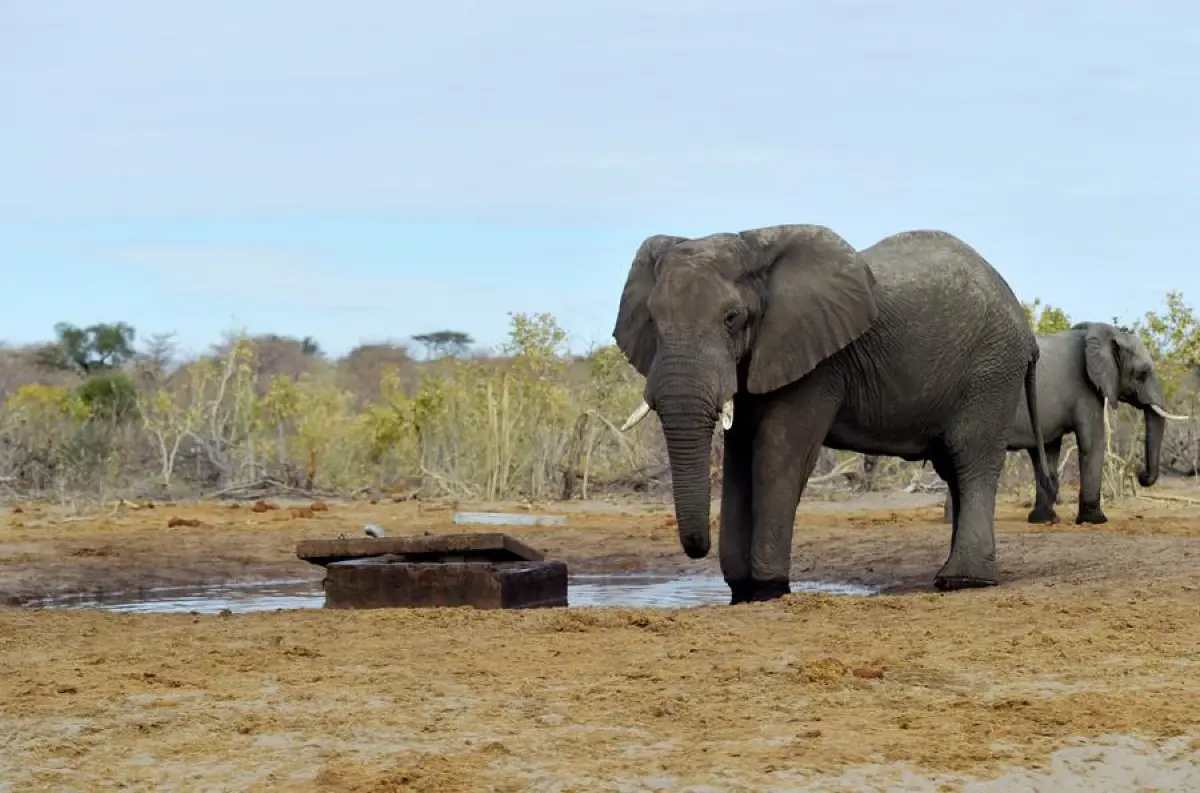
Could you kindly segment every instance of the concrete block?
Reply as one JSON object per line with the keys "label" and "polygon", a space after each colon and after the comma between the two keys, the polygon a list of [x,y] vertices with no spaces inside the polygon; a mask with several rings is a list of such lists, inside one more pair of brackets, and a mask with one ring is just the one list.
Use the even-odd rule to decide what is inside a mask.
{"label": "concrete block", "polygon": [[454,515],[453,522],[457,525],[468,524],[511,525],[565,525],[568,517],[561,515],[540,515],[519,513],[459,512]]}
{"label": "concrete block", "polygon": [[527,561],[413,562],[392,554],[375,557],[332,562],[327,565],[325,582],[326,608],[353,609],[397,607],[446,607],[469,606],[482,609],[515,608],[563,607],[567,606],[568,572],[566,563],[554,561]]}

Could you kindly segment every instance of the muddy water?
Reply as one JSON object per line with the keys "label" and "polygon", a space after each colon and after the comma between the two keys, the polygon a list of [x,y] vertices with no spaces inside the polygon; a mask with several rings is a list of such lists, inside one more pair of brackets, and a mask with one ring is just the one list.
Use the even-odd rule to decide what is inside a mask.
{"label": "muddy water", "polygon": [[[674,578],[670,577],[624,574],[620,575],[573,575],[569,582],[568,601],[571,606],[683,607],[727,604],[729,597],[729,587],[720,576],[698,575]],[[825,592],[830,594],[867,595],[876,593],[873,589],[856,585],[793,581],[791,587],[793,592]]]}
{"label": "muddy water", "polygon": [[[53,599],[30,605],[35,608],[79,608],[126,612],[192,612],[203,613],[269,611],[283,609],[324,608],[324,594],[319,580],[296,580],[249,584],[244,583],[150,590],[135,594],[94,597],[82,596]],[[568,596],[569,606],[686,607],[727,604],[729,595],[728,587],[719,576],[697,575],[676,578],[650,575],[620,574],[616,575],[577,575],[570,578]],[[853,595],[871,595],[875,591],[862,586],[799,581],[792,584],[793,591]]]}

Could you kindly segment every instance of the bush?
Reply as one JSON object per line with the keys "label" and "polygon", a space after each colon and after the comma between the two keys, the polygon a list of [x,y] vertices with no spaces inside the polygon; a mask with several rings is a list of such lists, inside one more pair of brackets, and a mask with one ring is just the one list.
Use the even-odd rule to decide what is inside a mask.
{"label": "bush", "polygon": [[[426,494],[490,500],[592,497],[603,492],[663,490],[670,485],[664,444],[655,414],[626,434],[616,430],[641,399],[644,381],[611,344],[576,357],[564,350],[565,334],[551,315],[512,315],[509,338],[495,356],[448,355],[416,362],[401,345],[367,344],[337,362],[322,356],[316,346],[274,337],[231,336],[209,355],[171,367],[133,359],[89,376],[46,370],[0,370],[0,383],[10,383],[0,407],[0,487],[30,493],[56,493],[61,498],[211,493],[269,480],[294,488],[342,492],[420,488]],[[1135,324],[1155,356],[1174,413],[1196,413],[1200,326],[1178,293],[1170,294],[1162,313],[1150,312]],[[1124,406],[1113,413],[1113,470],[1107,488],[1110,496],[1128,492],[1140,449],[1141,417]],[[1163,473],[1194,474],[1200,455],[1196,423],[1172,423],[1164,446]],[[884,457],[872,477],[884,486],[937,481],[931,469]],[[813,484],[859,478],[858,456],[824,451]],[[1031,323],[1040,330],[1057,330],[1072,324],[1064,312],[1036,301],[1027,307]],[[1033,479],[1024,453],[1010,457],[1005,486],[1030,492]],[[1063,454],[1065,482],[1075,480],[1075,456],[1067,443]],[[10,353],[0,363],[25,366],[33,357]],[[713,454],[714,483],[719,484],[720,432]]]}
{"label": "bush", "polygon": [[189,361],[168,374],[136,381],[122,371],[105,371],[72,388],[38,383],[19,387],[4,403],[0,418],[6,441],[0,461],[0,477],[23,490],[42,491],[69,487],[161,493],[199,493],[271,479],[294,488],[343,491],[421,487],[426,493],[484,499],[547,498],[598,490],[642,468],[661,471],[662,445],[653,420],[624,437],[614,430],[641,399],[640,379],[613,346],[576,359],[564,351],[565,334],[551,315],[512,315],[509,339],[496,358],[447,356],[418,364],[401,351],[379,356],[385,345],[363,345],[386,362],[373,379],[366,378],[361,350],[336,363],[315,357],[305,367],[287,366],[287,374],[272,373],[259,357],[264,344],[236,334],[208,356]]}
{"label": "bush", "polygon": [[94,416],[116,422],[125,421],[135,417],[137,410],[138,393],[133,380],[123,371],[113,371],[91,377],[76,389],[76,393],[82,402]]}

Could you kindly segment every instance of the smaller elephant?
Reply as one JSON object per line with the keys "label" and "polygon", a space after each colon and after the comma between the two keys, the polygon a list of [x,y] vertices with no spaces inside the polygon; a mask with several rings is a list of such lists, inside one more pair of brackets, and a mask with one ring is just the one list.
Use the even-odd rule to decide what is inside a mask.
{"label": "smaller elephant", "polygon": [[[1063,436],[1075,432],[1079,455],[1080,491],[1076,523],[1102,524],[1108,521],[1100,506],[1105,444],[1104,405],[1123,402],[1143,411],[1145,424],[1144,463],[1137,480],[1144,488],[1154,485],[1158,479],[1160,453],[1166,420],[1187,420],[1165,411],[1165,398],[1148,351],[1140,337],[1103,322],[1082,322],[1065,331],[1038,336],[1040,354],[1037,366],[1037,398],[1047,463],[1056,480]],[[1023,397],[1009,430],[1008,451],[1027,450],[1037,471],[1036,445]],[[1031,523],[1058,523],[1053,500],[1039,485],[1034,505],[1026,520]],[[943,519],[949,522],[952,511],[951,495],[946,496]]]}

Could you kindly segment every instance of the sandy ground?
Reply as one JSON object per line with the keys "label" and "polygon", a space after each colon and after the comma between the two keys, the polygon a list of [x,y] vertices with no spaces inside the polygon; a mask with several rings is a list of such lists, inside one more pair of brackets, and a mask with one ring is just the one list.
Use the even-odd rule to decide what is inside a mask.
{"label": "sandy ground", "polygon": [[[0,791],[632,791],[1200,791],[1200,505],[1144,501],[1106,506],[1111,522],[1101,527],[1029,526],[1019,505],[1005,502],[997,513],[1003,585],[987,590],[936,595],[930,582],[949,547],[937,497],[875,494],[845,502],[805,502],[796,524],[794,578],[877,584],[889,594],[873,598],[798,594],[774,603],[675,610],[589,609],[484,612],[467,609],[342,612],[305,611],[230,615],[133,614],[0,607]],[[160,506],[73,519],[36,504],[0,518],[0,595],[14,603],[49,595],[225,579],[320,577],[322,572],[293,556],[298,539],[361,534],[363,523],[377,522],[395,533],[479,530],[451,525],[452,508],[334,503],[309,518],[212,504]],[[668,506],[537,505],[536,509],[570,514],[567,526],[516,527],[510,532],[579,570],[716,571],[716,558],[689,561],[678,548]],[[199,520],[201,525],[166,528],[171,517]],[[1200,499],[1196,490],[1162,489]]]}

